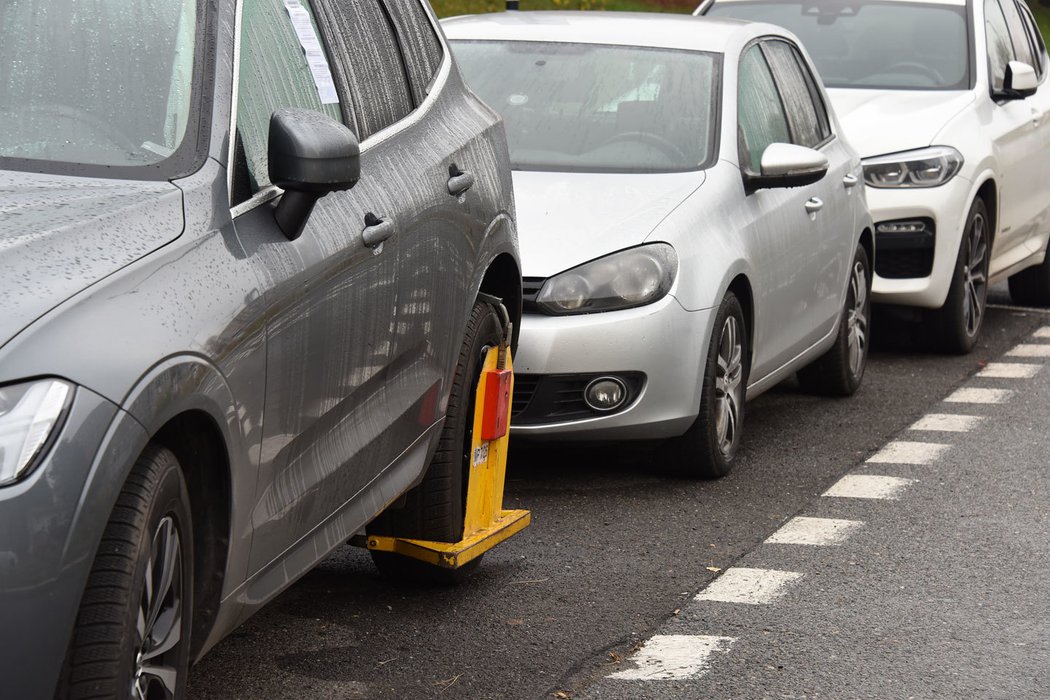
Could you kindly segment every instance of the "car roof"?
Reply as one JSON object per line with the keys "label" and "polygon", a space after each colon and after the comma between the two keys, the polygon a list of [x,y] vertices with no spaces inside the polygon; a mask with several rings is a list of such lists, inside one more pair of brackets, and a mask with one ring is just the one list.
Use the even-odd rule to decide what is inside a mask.
{"label": "car roof", "polygon": [[578,11],[510,11],[498,13],[460,16],[443,20],[442,25],[448,39],[557,42],[562,43],[584,43],[678,49],[725,53],[728,47],[738,45],[753,35],[783,34],[783,30],[772,26],[730,19],[699,17],[679,14]]}

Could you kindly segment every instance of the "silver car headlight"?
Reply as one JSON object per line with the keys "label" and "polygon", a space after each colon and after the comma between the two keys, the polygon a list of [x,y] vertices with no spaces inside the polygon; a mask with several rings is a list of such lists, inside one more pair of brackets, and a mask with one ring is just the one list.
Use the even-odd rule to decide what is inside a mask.
{"label": "silver car headlight", "polygon": [[956,149],[946,146],[935,146],[916,150],[863,159],[863,171],[866,184],[876,188],[922,188],[935,187],[945,184],[958,173],[964,161],[962,156]]}
{"label": "silver car headlight", "polygon": [[64,415],[73,391],[72,386],[65,382],[53,378],[0,387],[0,487],[18,480],[37,461],[50,437]]}
{"label": "silver car headlight", "polygon": [[584,264],[551,277],[544,283],[535,301],[546,312],[558,315],[591,313],[630,308],[652,303],[664,297],[670,290],[677,273],[678,259],[674,250],[668,243],[653,243],[617,252]]}

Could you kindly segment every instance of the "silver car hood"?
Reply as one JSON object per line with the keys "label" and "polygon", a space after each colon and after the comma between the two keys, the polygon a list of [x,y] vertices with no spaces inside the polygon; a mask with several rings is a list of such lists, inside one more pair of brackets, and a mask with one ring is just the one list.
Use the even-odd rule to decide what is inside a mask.
{"label": "silver car hood", "polygon": [[666,174],[611,174],[515,171],[513,175],[521,260],[525,277],[548,277],[603,255],[642,243],[658,224],[705,181],[704,171]]}
{"label": "silver car hood", "polygon": [[0,278],[0,347],[39,317],[87,287],[179,236],[184,228],[182,191],[169,182],[122,181],[0,171],[0,268],[6,272]]}
{"label": "silver car hood", "polygon": [[975,95],[969,91],[873,90],[863,89],[829,89],[828,94],[849,141],[863,158],[931,146],[937,135],[953,117],[974,101]]}

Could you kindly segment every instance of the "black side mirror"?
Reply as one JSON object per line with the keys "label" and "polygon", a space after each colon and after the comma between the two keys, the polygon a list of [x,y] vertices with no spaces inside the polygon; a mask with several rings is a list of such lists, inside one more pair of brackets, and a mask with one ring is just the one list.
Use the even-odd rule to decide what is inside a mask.
{"label": "black side mirror", "polygon": [[346,126],[319,112],[301,109],[279,109],[272,114],[269,129],[268,152],[268,169],[270,182],[286,191],[275,212],[276,221],[289,240],[294,240],[300,236],[317,200],[330,192],[351,189],[360,179],[360,148],[356,137]]}

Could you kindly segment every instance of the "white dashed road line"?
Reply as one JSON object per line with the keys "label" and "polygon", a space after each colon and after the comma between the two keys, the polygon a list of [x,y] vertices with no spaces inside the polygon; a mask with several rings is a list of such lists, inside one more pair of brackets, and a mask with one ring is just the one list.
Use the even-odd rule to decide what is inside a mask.
{"label": "white dashed road line", "polygon": [[1041,365],[1037,364],[1015,363],[1002,363],[990,362],[975,376],[985,378],[1029,379],[1034,377],[1041,370]]}
{"label": "white dashed road line", "polygon": [[870,463],[880,463],[922,465],[929,464],[937,459],[952,446],[944,444],[904,441],[894,441],[889,443],[866,461]]}
{"label": "white dashed road line", "polygon": [[695,635],[654,635],[642,647],[630,660],[636,667],[632,669],[625,669],[609,675],[608,678],[627,680],[684,680],[698,677],[709,667],[709,659],[715,654],[727,652],[735,639],[730,637]]}
{"label": "white dashed road line", "polygon": [[1012,357],[1044,358],[1050,357],[1050,344],[1019,344],[1007,352],[1006,355]]}
{"label": "white dashed road line", "polygon": [[1032,337],[1042,339],[1050,339],[1050,326],[1045,326],[1038,329],[1033,333]]}
{"label": "white dashed road line", "polygon": [[776,532],[764,541],[768,544],[785,544],[826,546],[839,545],[848,539],[851,534],[863,526],[863,522],[850,520],[806,517],[795,517],[786,523]]}
{"label": "white dashed road line", "polygon": [[770,603],[783,594],[791,583],[802,577],[801,573],[751,568],[733,567],[726,571],[696,596],[694,600],[761,605]]}
{"label": "white dashed road line", "polygon": [[946,398],[944,402],[955,403],[994,404],[1000,404],[1005,402],[1011,398],[1014,392],[1010,390],[983,388],[964,387],[958,389]]}
{"label": "white dashed road line", "polygon": [[978,416],[955,414],[928,414],[910,426],[908,430],[919,431],[958,432],[967,432],[975,428],[982,418]]}
{"label": "white dashed road line", "polygon": [[885,476],[869,475],[845,475],[822,495],[829,497],[895,500],[899,498],[902,491],[917,480],[911,479]]}

